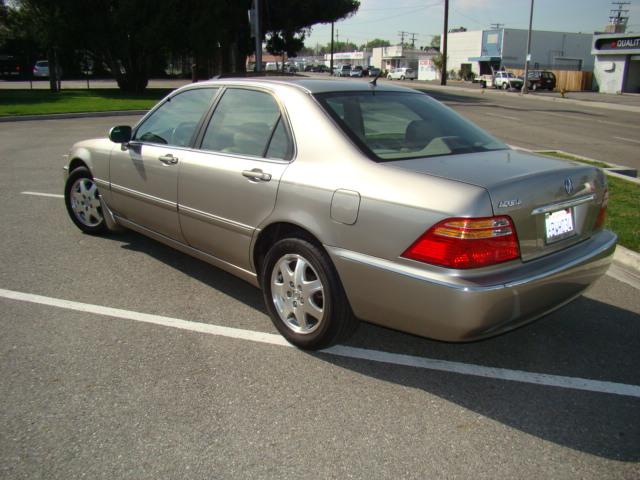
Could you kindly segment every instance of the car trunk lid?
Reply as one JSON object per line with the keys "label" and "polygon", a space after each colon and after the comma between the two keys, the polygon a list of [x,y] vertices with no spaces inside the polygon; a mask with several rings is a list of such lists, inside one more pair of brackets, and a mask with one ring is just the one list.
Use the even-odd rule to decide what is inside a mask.
{"label": "car trunk lid", "polygon": [[511,217],[516,227],[522,259],[526,261],[560,250],[590,237],[593,231],[603,198],[605,181],[603,171],[591,166],[512,150],[497,151],[433,157],[390,162],[386,165],[484,187],[489,193],[495,215],[507,215]]}

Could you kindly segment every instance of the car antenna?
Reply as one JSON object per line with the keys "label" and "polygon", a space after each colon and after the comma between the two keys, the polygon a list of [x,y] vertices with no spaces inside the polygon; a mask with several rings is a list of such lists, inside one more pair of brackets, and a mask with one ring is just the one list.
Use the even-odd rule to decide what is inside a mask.
{"label": "car antenna", "polygon": [[369,83],[373,88],[377,87],[377,80],[379,79],[382,74],[382,70],[380,68],[380,70],[374,79],[369,82]]}

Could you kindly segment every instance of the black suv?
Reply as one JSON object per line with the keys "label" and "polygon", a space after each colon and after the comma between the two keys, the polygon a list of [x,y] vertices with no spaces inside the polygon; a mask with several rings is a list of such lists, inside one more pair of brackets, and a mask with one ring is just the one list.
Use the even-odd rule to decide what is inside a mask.
{"label": "black suv", "polygon": [[550,90],[554,90],[556,86],[556,78],[554,73],[549,71],[539,70],[533,70],[528,72],[528,83],[527,85],[530,90],[546,89]]}

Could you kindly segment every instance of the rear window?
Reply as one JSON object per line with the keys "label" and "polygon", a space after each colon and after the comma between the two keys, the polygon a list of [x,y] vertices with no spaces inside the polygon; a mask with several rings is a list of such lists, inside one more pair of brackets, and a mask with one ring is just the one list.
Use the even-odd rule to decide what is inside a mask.
{"label": "rear window", "polygon": [[443,105],[424,94],[414,93],[372,92],[337,92],[317,95],[318,100],[328,113],[336,120],[339,125],[370,158],[377,161],[388,161],[507,149],[505,145]]}

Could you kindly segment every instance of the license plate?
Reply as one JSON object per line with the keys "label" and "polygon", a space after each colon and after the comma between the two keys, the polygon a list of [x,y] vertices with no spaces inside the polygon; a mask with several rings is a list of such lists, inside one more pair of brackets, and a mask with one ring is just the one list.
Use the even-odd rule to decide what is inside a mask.
{"label": "license plate", "polygon": [[545,214],[546,240],[548,244],[571,236],[575,234],[574,225],[573,211],[572,207],[567,209],[561,210],[554,212]]}

